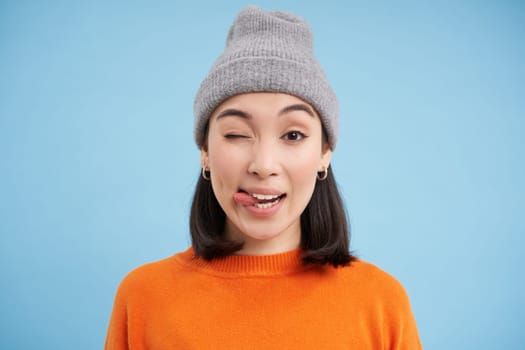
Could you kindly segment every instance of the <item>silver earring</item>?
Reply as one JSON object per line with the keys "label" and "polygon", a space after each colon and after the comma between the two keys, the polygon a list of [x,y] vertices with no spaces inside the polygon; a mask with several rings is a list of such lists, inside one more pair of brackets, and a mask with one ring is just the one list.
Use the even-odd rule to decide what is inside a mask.
{"label": "silver earring", "polygon": [[326,179],[328,175],[328,168],[325,168],[324,170],[317,173],[317,179],[320,181],[322,181]]}
{"label": "silver earring", "polygon": [[202,176],[204,180],[209,181],[210,179],[210,171],[205,169],[207,168],[205,167],[203,167],[202,170]]}

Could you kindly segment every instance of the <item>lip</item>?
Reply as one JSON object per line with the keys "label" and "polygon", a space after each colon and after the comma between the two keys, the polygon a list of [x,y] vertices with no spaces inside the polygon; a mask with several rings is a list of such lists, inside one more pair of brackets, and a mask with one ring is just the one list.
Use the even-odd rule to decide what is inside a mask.
{"label": "lip", "polygon": [[256,217],[261,218],[267,218],[272,216],[276,214],[279,210],[283,204],[287,197],[283,197],[285,198],[280,199],[278,203],[273,206],[269,208],[258,208],[252,205],[244,206],[243,205],[244,210],[248,211],[250,214]]}
{"label": "lip", "polygon": [[240,188],[240,191],[243,191],[249,194],[253,194],[272,195],[280,195],[285,194],[285,192],[277,190],[278,189],[262,188],[251,187],[249,188]]}
{"label": "lip", "polygon": [[278,203],[273,206],[269,208],[259,208],[253,205],[242,205],[243,209],[250,213],[252,216],[260,218],[267,218],[272,216],[276,214],[282,206],[286,199],[286,193],[277,189],[273,188],[263,187],[244,187],[239,189],[240,192],[244,192],[253,197],[253,194],[272,196],[277,196],[281,197]]}

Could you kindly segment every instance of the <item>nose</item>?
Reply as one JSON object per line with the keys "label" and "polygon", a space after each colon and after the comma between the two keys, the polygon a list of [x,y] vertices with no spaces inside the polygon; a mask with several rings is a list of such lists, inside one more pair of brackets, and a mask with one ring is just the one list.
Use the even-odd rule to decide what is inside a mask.
{"label": "nose", "polygon": [[254,144],[251,151],[251,158],[250,163],[248,167],[248,173],[256,175],[262,178],[278,175],[280,170],[279,155],[279,150],[270,142],[261,142],[261,141]]}

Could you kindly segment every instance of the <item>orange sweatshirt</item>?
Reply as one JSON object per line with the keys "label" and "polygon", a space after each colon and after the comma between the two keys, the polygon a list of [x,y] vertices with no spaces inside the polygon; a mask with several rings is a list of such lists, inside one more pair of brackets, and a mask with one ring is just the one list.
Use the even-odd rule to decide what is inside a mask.
{"label": "orange sweatshirt", "polygon": [[338,268],[301,265],[299,250],[268,256],[232,256],[210,262],[194,257],[192,248],[163,260],[145,265],[131,272],[122,282],[118,289],[105,344],[105,350],[144,349],[158,350],[171,349],[405,349],[415,350],[422,349],[407,295],[398,281],[373,265],[359,260],[346,267]]}

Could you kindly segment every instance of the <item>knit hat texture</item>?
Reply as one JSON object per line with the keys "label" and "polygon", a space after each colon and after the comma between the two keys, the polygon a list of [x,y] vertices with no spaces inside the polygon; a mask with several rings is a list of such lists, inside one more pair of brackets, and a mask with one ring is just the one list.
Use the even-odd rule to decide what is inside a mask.
{"label": "knit hat texture", "polygon": [[266,12],[255,6],[250,6],[241,10],[235,19],[228,33],[225,50],[214,64],[198,90],[194,103],[195,126],[194,135],[197,145],[201,148],[205,142],[205,130],[211,114],[224,100],[239,94],[253,92],[277,92],[290,94],[298,97],[311,104],[319,114],[324,128],[327,134],[330,147],[334,149],[337,141],[338,121],[338,105],[336,96],[313,52],[313,34],[307,22],[299,16],[285,12]]}

